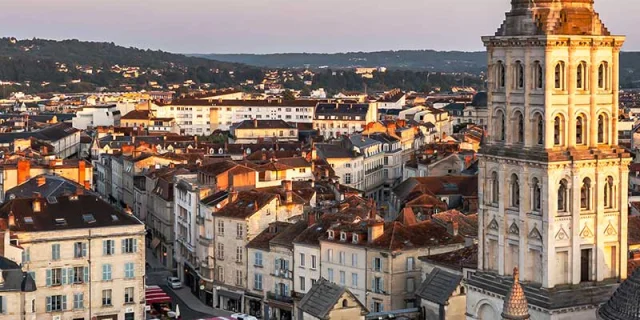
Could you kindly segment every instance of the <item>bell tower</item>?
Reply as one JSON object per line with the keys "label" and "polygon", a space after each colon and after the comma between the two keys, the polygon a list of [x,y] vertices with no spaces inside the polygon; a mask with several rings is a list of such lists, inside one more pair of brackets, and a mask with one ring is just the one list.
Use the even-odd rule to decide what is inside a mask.
{"label": "bell tower", "polygon": [[629,155],[619,146],[617,136],[619,72],[619,52],[625,38],[611,34],[594,11],[593,0],[511,0],[512,7],[495,35],[482,38],[488,52],[488,136],[480,151],[479,176],[479,246],[478,272],[468,281],[467,314],[469,319],[499,319],[502,312],[502,300],[511,285],[514,267],[521,270],[520,277],[533,319],[595,319],[595,308],[615,290],[617,281],[626,278],[627,252],[627,196]]}

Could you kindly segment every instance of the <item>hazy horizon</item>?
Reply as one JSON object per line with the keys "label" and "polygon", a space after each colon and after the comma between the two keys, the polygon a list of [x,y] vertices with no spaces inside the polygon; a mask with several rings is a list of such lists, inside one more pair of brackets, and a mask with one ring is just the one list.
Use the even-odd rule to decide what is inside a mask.
{"label": "hazy horizon", "polygon": [[[392,3],[380,0],[308,0],[304,1],[286,0],[253,1],[247,0],[184,0],[178,3],[168,0],[155,0],[152,5],[144,1],[116,0],[5,0],[0,15],[4,36],[25,39],[37,38],[58,40],[75,39],[86,41],[112,42],[122,46],[190,54],[210,54],[329,53],[364,52],[396,50],[478,51],[484,50],[479,37],[494,33],[504,19],[504,13],[510,8],[510,0],[397,0]],[[640,0],[596,0],[596,8],[605,24],[614,33],[628,36],[623,51],[640,51],[640,29],[634,28],[633,15],[623,13],[640,12]]]}

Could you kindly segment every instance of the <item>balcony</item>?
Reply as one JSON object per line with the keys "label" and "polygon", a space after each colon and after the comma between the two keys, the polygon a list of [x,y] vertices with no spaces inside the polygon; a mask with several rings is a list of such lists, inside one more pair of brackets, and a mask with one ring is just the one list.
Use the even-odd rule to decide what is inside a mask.
{"label": "balcony", "polygon": [[281,269],[276,269],[271,275],[275,277],[286,279],[293,279],[293,273],[291,270]]}
{"label": "balcony", "polygon": [[293,298],[289,296],[285,295],[283,295],[271,292],[267,292],[267,299],[281,302],[289,304],[293,304]]}

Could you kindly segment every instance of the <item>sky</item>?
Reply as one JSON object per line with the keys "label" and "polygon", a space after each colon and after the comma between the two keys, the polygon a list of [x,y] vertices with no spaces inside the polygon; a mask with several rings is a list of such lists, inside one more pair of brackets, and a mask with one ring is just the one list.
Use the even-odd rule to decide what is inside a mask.
{"label": "sky", "polygon": [[[291,52],[337,52],[415,49],[458,50],[468,51],[483,50],[480,36],[493,34],[504,18],[504,13],[510,9],[510,0],[101,0],[1,0],[0,21],[0,36],[19,38],[72,39],[113,42],[120,45],[163,50],[178,53],[268,53]],[[640,29],[634,24],[640,9],[640,0],[596,0],[596,9],[612,33],[627,35],[627,41],[623,51],[640,51]]]}

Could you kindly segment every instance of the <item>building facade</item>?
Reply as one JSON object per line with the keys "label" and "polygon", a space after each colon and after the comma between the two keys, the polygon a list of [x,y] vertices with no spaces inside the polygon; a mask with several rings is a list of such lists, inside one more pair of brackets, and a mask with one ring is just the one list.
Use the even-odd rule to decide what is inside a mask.
{"label": "building facade", "polygon": [[538,292],[535,296],[528,294],[529,311],[533,319],[594,319],[596,306],[611,295],[616,282],[627,277],[627,200],[629,156],[619,147],[617,134],[619,73],[619,52],[625,37],[610,35],[593,8],[593,0],[536,1],[512,0],[512,8],[503,24],[494,36],[482,38],[488,51],[488,80],[489,137],[480,152],[479,175],[479,250],[478,273],[468,281],[467,319],[498,319],[502,311],[502,298],[508,292],[490,286],[501,278],[511,282],[513,269],[520,268],[525,293]]}

